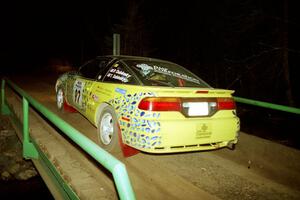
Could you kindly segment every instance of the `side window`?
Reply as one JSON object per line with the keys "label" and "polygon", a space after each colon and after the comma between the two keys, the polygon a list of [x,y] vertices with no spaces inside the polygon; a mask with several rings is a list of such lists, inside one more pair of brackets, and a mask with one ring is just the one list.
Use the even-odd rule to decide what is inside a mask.
{"label": "side window", "polygon": [[108,65],[111,60],[109,59],[102,59],[104,60],[99,60],[99,69],[100,69],[98,74],[97,77],[98,80],[102,80],[105,75],[107,72],[109,68],[109,65]]}
{"label": "side window", "polygon": [[83,77],[85,77],[91,79],[95,79],[99,71],[99,61],[97,60],[93,61],[91,61],[87,63],[81,67],[80,67],[79,71]]}
{"label": "side window", "polygon": [[104,78],[104,82],[122,83],[131,84],[137,84],[137,82],[135,78],[127,68],[121,62],[117,62],[112,65],[108,71],[105,77]]}

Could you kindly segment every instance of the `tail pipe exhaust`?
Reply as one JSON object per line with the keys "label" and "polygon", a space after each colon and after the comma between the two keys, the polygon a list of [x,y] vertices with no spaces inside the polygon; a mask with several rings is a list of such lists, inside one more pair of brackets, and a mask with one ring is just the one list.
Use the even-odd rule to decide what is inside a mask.
{"label": "tail pipe exhaust", "polygon": [[229,141],[227,145],[227,149],[228,148],[231,150],[235,150],[236,143],[233,141]]}

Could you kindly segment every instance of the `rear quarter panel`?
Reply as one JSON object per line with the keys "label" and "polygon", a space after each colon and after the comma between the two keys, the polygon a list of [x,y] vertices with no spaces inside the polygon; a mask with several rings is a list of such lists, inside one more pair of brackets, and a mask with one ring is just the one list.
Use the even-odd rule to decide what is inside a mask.
{"label": "rear quarter panel", "polygon": [[[231,97],[233,91],[229,90],[210,89],[207,94],[195,94],[200,88],[165,88],[136,86],[130,85],[95,82],[90,93],[90,105],[86,111],[87,118],[97,127],[100,109],[103,104],[107,104],[113,107],[116,113],[119,123],[122,135],[123,142],[138,149],[144,150],[153,148],[155,146],[164,146],[188,144],[208,142],[215,140],[221,141],[233,138],[236,133],[237,122],[232,111],[226,111],[218,112],[212,117],[201,119],[189,119],[185,117],[179,112],[151,112],[138,109],[138,104],[143,98],[152,96],[169,97]],[[197,132],[201,124],[199,120],[204,124],[210,124],[212,131],[223,134],[216,134],[209,138],[204,138],[195,134],[189,134],[183,135],[187,132]],[[219,126],[221,130],[212,130]],[[181,131],[182,135],[176,135]]]}

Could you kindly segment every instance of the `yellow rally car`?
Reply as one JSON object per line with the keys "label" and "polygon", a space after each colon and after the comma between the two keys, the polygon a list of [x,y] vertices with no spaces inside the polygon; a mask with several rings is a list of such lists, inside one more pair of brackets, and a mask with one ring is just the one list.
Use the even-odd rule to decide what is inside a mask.
{"label": "yellow rally car", "polygon": [[60,76],[56,83],[56,96],[58,108],[62,110],[67,106],[71,106],[87,118],[91,123],[97,127],[98,142],[101,147],[111,152],[120,151],[120,145],[128,146],[141,151],[153,153],[165,153],[204,150],[221,148],[226,146],[232,148],[237,142],[238,133],[240,128],[239,119],[236,114],[236,107],[232,96],[233,90],[215,89],[183,67],[171,62],[151,58],[127,56],[99,56],[83,65],[76,71],[68,72]]}

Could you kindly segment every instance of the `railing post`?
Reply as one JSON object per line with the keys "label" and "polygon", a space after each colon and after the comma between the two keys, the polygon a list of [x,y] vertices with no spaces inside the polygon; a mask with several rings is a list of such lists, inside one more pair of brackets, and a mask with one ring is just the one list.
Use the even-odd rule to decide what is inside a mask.
{"label": "railing post", "polygon": [[116,56],[120,55],[120,34],[113,34],[113,55],[117,55]]}
{"label": "railing post", "polygon": [[135,195],[132,188],[125,166],[123,163],[116,164],[113,170],[113,175],[120,199],[123,200],[135,200]]}
{"label": "railing post", "polygon": [[1,114],[4,115],[9,115],[10,113],[10,111],[5,101],[5,81],[6,80],[2,79],[1,88]]}
{"label": "railing post", "polygon": [[38,153],[36,149],[32,143],[30,142],[29,131],[29,112],[28,114],[29,109],[29,105],[28,101],[24,96],[23,98],[23,157],[26,159],[30,159],[35,158],[33,159],[38,159]]}

